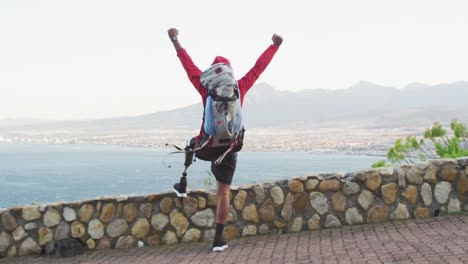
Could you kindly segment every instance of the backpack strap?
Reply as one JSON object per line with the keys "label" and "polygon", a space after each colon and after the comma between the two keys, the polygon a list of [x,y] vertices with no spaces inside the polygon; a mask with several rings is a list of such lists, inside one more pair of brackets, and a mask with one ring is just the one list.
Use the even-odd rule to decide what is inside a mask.
{"label": "backpack strap", "polygon": [[228,98],[220,96],[217,94],[215,89],[209,90],[208,89],[207,97],[211,96],[215,102],[216,101],[231,102],[236,100],[239,99],[240,99],[240,95],[239,90],[237,84],[236,87],[234,89],[234,94],[230,97]]}
{"label": "backpack strap", "polygon": [[169,153],[169,154],[186,153],[195,153],[197,151],[202,149],[208,145],[212,138],[212,136],[209,136],[206,140],[206,141],[202,143],[199,147],[192,149],[187,149],[176,151]]}
{"label": "backpack strap", "polygon": [[239,137],[239,135],[241,134],[237,133],[229,149],[224,152],[219,158],[214,161],[215,164],[217,165],[221,163],[224,159],[237,145],[237,144]]}

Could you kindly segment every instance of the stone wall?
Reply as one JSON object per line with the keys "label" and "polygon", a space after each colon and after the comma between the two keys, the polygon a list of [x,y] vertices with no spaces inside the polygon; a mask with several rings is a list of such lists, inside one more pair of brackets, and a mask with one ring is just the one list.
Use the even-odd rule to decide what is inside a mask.
{"label": "stone wall", "polygon": [[[468,158],[437,160],[411,166],[407,165],[396,168],[373,169],[354,173],[308,176],[259,185],[250,185],[231,188],[231,205],[229,218],[224,235],[226,239],[268,233],[294,232],[367,223],[373,223],[411,218],[423,218],[467,210],[468,174]],[[187,198],[181,199],[170,193],[131,197],[102,198],[78,202],[26,206],[0,211],[0,257],[7,257],[19,255],[39,254],[48,243],[69,238],[79,239],[90,249],[126,248],[144,245],[148,246],[209,240],[214,236],[215,212],[217,199],[215,194],[203,191],[193,191]]]}

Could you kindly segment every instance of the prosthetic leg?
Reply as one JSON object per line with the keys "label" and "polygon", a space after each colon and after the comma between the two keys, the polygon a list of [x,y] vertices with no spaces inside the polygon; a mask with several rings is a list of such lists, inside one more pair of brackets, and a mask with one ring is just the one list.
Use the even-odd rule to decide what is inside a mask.
{"label": "prosthetic leg", "polygon": [[185,147],[185,154],[184,171],[182,172],[182,176],[180,179],[179,183],[174,184],[173,189],[174,187],[174,191],[178,197],[187,197],[187,180],[186,178],[188,174],[187,175],[187,170],[190,165],[191,165],[193,161],[194,153],[190,146]]}

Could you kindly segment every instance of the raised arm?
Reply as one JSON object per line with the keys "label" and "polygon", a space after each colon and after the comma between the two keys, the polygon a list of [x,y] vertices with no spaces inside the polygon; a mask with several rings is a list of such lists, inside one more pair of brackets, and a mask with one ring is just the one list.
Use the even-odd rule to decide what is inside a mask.
{"label": "raised arm", "polygon": [[179,33],[177,29],[173,28],[168,30],[168,35],[176,51],[180,61],[187,74],[189,79],[194,86],[203,98],[205,97],[206,89],[204,89],[200,81],[200,77],[202,73],[200,69],[195,65],[191,58],[186,51],[182,46],[178,38]]}
{"label": "raised arm", "polygon": [[283,38],[275,33],[272,38],[273,44],[268,47],[261,55],[257,60],[253,68],[247,72],[245,76],[238,81],[239,85],[239,89],[241,90],[241,95],[245,95],[269,64],[279,47],[283,43]]}
{"label": "raised arm", "polygon": [[168,34],[170,39],[173,44],[174,47],[177,53],[181,48],[182,50],[182,47],[178,39],[178,30],[175,28],[171,28],[168,30]]}

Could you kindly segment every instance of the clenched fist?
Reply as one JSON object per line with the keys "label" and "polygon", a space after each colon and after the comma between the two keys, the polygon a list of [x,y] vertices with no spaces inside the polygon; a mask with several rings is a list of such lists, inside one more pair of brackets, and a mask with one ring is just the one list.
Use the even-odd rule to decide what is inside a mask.
{"label": "clenched fist", "polygon": [[282,43],[283,42],[283,38],[280,35],[274,34],[272,38],[273,44],[279,47]]}
{"label": "clenched fist", "polygon": [[179,33],[177,29],[175,28],[170,28],[168,31],[168,35],[171,40],[172,41],[176,41]]}

